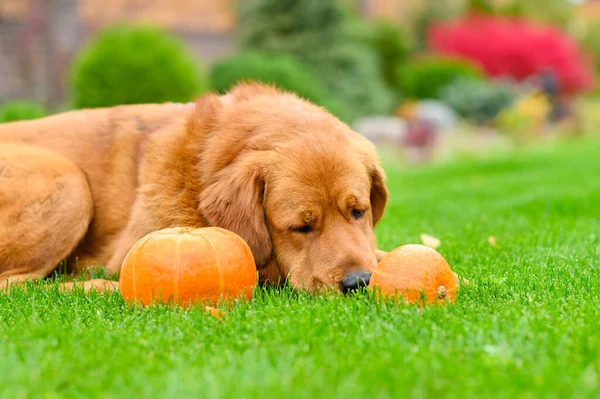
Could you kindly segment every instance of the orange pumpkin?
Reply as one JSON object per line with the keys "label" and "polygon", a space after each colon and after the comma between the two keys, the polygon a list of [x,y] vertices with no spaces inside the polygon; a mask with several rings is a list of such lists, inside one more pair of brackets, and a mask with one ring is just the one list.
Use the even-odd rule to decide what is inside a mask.
{"label": "orange pumpkin", "polygon": [[233,232],[220,228],[211,227],[207,228],[168,228],[150,233],[141,239],[131,248],[122,265],[120,276],[120,290],[124,299],[147,305],[156,300],[171,301],[186,306],[199,301],[214,305],[221,299],[229,301],[241,298],[251,299],[253,287],[257,284],[257,271],[252,253],[246,242]]}
{"label": "orange pumpkin", "polygon": [[369,287],[384,296],[401,295],[405,301],[422,303],[423,294],[426,303],[444,302],[449,301],[454,302],[456,298],[457,280],[448,263],[435,249],[420,244],[411,244],[398,247],[385,256],[378,264],[370,279]]}

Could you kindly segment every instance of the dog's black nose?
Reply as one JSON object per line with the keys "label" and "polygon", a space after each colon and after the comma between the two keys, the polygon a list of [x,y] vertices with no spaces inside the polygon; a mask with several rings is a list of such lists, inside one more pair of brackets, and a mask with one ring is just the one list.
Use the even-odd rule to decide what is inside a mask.
{"label": "dog's black nose", "polygon": [[364,271],[356,271],[349,274],[342,279],[340,283],[340,288],[343,293],[347,293],[356,290],[360,287],[365,287],[369,284],[371,273]]}

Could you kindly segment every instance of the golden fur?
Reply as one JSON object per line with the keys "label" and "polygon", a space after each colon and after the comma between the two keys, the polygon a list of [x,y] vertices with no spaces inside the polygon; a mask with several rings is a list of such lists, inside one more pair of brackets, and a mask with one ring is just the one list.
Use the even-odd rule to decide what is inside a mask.
{"label": "golden fur", "polygon": [[94,264],[104,265],[109,272],[117,272],[129,248],[145,234],[158,229],[177,226],[218,226],[234,231],[246,240],[252,249],[262,281],[279,282],[288,277],[293,286],[317,289],[326,286],[337,287],[343,277],[357,270],[371,271],[382,254],[377,251],[373,228],[383,214],[388,195],[374,145],[320,108],[293,95],[260,85],[244,83],[223,96],[207,94],[192,104],[137,105],[69,112],[41,119],[0,125],[0,283],[48,276],[64,258],[70,271],[77,273]]}

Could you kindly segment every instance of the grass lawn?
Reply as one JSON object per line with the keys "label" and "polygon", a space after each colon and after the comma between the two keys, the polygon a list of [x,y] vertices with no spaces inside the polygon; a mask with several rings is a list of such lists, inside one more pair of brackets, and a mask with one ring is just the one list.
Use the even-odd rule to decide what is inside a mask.
{"label": "grass lawn", "polygon": [[[125,307],[118,293],[107,295],[60,294],[54,289],[45,291],[37,287],[0,295],[0,398],[40,397],[207,398],[281,398],[310,397],[328,398],[551,397],[600,397],[600,142],[588,140],[486,161],[470,161],[406,170],[387,167],[392,202],[377,232],[382,249],[391,249],[403,243],[419,242],[420,232],[436,236],[443,242],[439,250],[458,273],[472,282],[460,290],[456,305],[443,308],[400,308],[378,304],[365,295],[325,298],[284,291],[257,292],[254,302],[235,307],[223,323],[200,311],[185,312],[162,307],[141,311]],[[489,245],[488,236],[494,236],[499,246]]]}

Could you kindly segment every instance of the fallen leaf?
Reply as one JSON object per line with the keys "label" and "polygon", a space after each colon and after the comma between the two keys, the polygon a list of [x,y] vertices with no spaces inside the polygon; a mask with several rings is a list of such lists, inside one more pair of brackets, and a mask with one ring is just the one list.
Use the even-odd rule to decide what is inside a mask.
{"label": "fallen leaf", "polygon": [[225,316],[225,312],[223,312],[223,311],[213,307],[205,306],[205,311],[212,315],[214,317],[218,319],[220,319],[224,317]]}
{"label": "fallen leaf", "polygon": [[493,247],[497,247],[497,243],[495,237],[491,236],[489,236],[488,239],[489,244],[493,246]]}
{"label": "fallen leaf", "polygon": [[423,244],[424,245],[434,249],[438,248],[441,244],[441,242],[438,238],[425,234],[421,234],[420,237]]}

